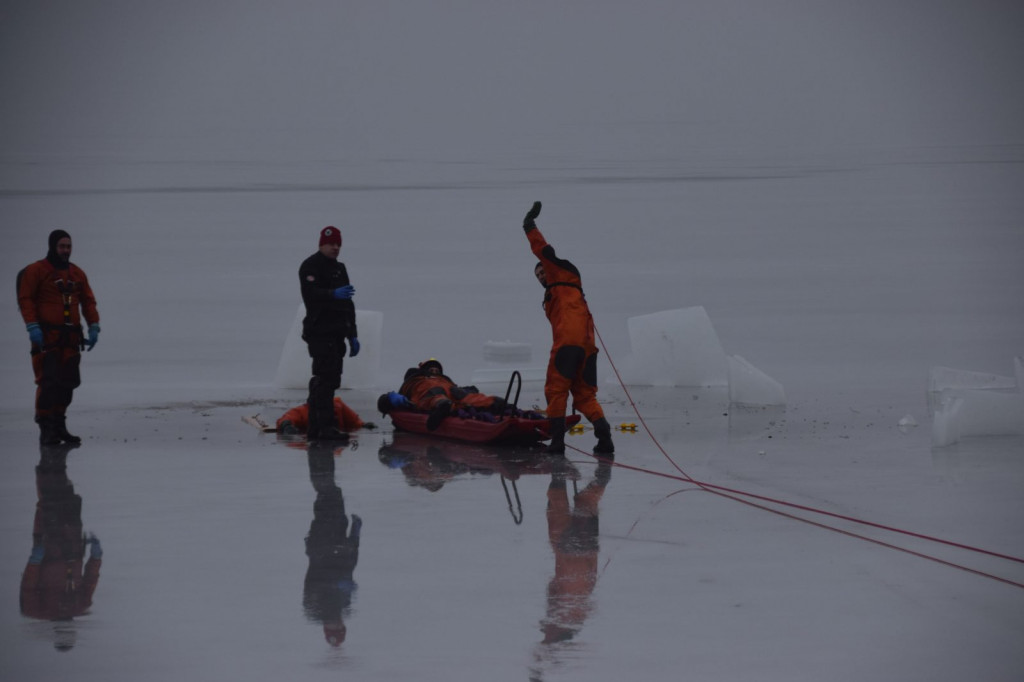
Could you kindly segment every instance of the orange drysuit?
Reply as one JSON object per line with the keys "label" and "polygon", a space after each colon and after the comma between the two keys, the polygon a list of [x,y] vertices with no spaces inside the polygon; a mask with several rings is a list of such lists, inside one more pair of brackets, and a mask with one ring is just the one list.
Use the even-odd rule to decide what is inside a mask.
{"label": "orange drysuit", "polygon": [[[340,431],[354,431],[363,427],[364,423],[356,412],[342,402],[339,397],[334,397],[333,402],[334,415]],[[309,407],[307,403],[292,408],[279,418],[275,424],[279,430],[283,422],[288,421],[300,432],[307,432],[309,424]]]}
{"label": "orange drysuit", "polygon": [[441,400],[450,400],[452,404],[452,411],[462,408],[474,408],[480,410],[491,410],[504,404],[502,400],[493,396],[481,394],[472,387],[458,387],[448,376],[437,373],[431,373],[428,369],[410,368],[406,373],[399,392],[410,400],[416,410],[430,412]]}
{"label": "orange drysuit", "polygon": [[82,336],[81,320],[83,315],[87,324],[99,324],[99,316],[94,295],[84,271],[72,263],[68,263],[66,268],[56,268],[48,259],[42,259],[27,266],[18,276],[18,302],[20,311],[26,324],[38,323],[43,333],[43,346],[32,346],[32,362],[37,386],[36,397],[36,418],[63,417],[72,399],[73,390],[80,385],[80,367]]}
{"label": "orange drysuit", "polygon": [[525,230],[532,250],[542,265],[546,282],[543,306],[552,329],[552,345],[546,377],[545,390],[548,417],[554,418],[565,417],[569,393],[573,396],[574,408],[593,423],[604,416],[603,410],[597,400],[597,351],[593,319],[583,293],[579,271],[571,262],[557,257],[554,250],[535,225]]}

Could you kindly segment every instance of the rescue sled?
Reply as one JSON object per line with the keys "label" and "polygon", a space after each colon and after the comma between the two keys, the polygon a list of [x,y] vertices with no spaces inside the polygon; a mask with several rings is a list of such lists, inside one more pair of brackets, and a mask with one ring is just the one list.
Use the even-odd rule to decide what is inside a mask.
{"label": "rescue sled", "polygon": [[[461,417],[455,414],[448,417],[432,432],[427,429],[428,414],[420,412],[396,410],[388,414],[397,430],[472,443],[485,444],[510,443],[530,443],[550,439],[550,419],[542,415],[532,416],[528,412],[518,416],[512,415],[505,415],[492,422],[470,417]],[[566,416],[566,429],[580,420],[579,415]]]}
{"label": "rescue sled", "polygon": [[[550,419],[541,413],[519,410],[516,406],[521,388],[521,377],[517,371],[512,374],[505,397],[506,404],[510,406],[502,416],[480,413],[476,415],[461,415],[455,412],[443,420],[433,432],[427,429],[428,413],[409,410],[392,410],[388,414],[397,430],[479,444],[530,444],[550,438]],[[580,421],[580,415],[570,415],[565,418],[566,429]],[[514,400],[509,400],[513,386],[517,383]]]}

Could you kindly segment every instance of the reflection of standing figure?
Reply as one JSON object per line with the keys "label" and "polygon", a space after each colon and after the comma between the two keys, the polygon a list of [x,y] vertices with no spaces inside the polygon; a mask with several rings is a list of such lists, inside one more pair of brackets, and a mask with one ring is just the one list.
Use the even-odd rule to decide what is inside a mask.
{"label": "reflection of standing figure", "polygon": [[[40,461],[36,469],[38,499],[33,530],[33,548],[21,581],[20,606],[23,615],[44,620],[67,622],[88,612],[99,579],[102,551],[99,540],[93,535],[84,535],[81,517],[82,499],[75,492],[66,472],[66,455],[76,444],[40,446]],[[60,650],[68,650],[74,645],[74,630],[60,625],[55,631],[58,636],[55,646]],[[84,561],[86,544],[90,550],[88,561]]]}
{"label": "reflection of standing figure", "polygon": [[555,572],[547,591],[547,614],[541,625],[544,646],[572,639],[582,626],[591,609],[590,597],[596,584],[599,547],[598,505],[610,478],[611,464],[603,460],[597,467],[595,479],[574,496],[571,508],[565,477],[559,474],[553,474],[547,495],[547,515],[550,543],[555,556]]}
{"label": "reflection of standing figure", "polygon": [[309,563],[304,583],[303,606],[308,619],[322,623],[326,640],[331,646],[338,647],[346,638],[346,627],[343,620],[349,609],[356,586],[352,575],[358,560],[359,541],[362,523],[359,516],[352,515],[351,532],[348,532],[349,521],[345,513],[342,491],[334,481],[335,466],[333,449],[330,445],[320,446],[312,443],[308,450],[308,458],[310,478],[317,495],[314,505],[314,518],[305,541]]}

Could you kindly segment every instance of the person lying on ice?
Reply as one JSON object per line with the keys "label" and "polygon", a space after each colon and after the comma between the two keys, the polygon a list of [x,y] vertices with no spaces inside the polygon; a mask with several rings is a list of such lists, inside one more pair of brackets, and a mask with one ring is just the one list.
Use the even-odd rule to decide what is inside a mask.
{"label": "person lying on ice", "polygon": [[383,415],[394,409],[410,409],[428,413],[427,430],[434,431],[448,415],[457,410],[473,410],[501,414],[507,405],[504,400],[495,396],[481,394],[475,386],[457,386],[448,376],[444,375],[441,362],[431,358],[406,371],[403,383],[398,391],[381,395],[378,401],[378,408]]}
{"label": "person lying on ice", "polygon": [[[309,426],[309,405],[305,403],[290,409],[276,421],[277,433],[285,435],[295,435],[307,433]],[[364,422],[354,410],[347,405],[338,397],[334,397],[333,406],[335,418],[342,432],[349,432],[358,430],[362,428],[373,429],[377,426],[370,422]]]}

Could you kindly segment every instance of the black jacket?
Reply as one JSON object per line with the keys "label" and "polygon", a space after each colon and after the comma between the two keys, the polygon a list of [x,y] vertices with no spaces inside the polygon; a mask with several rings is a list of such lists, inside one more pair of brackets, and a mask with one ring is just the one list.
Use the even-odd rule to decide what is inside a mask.
{"label": "black jacket", "polygon": [[333,292],[336,288],[350,284],[346,268],[342,262],[331,259],[318,251],[303,261],[299,269],[299,275],[302,297],[306,310],[306,315],[303,321],[303,338],[352,338],[358,336],[357,331],[354,304],[351,299],[334,299]]}

